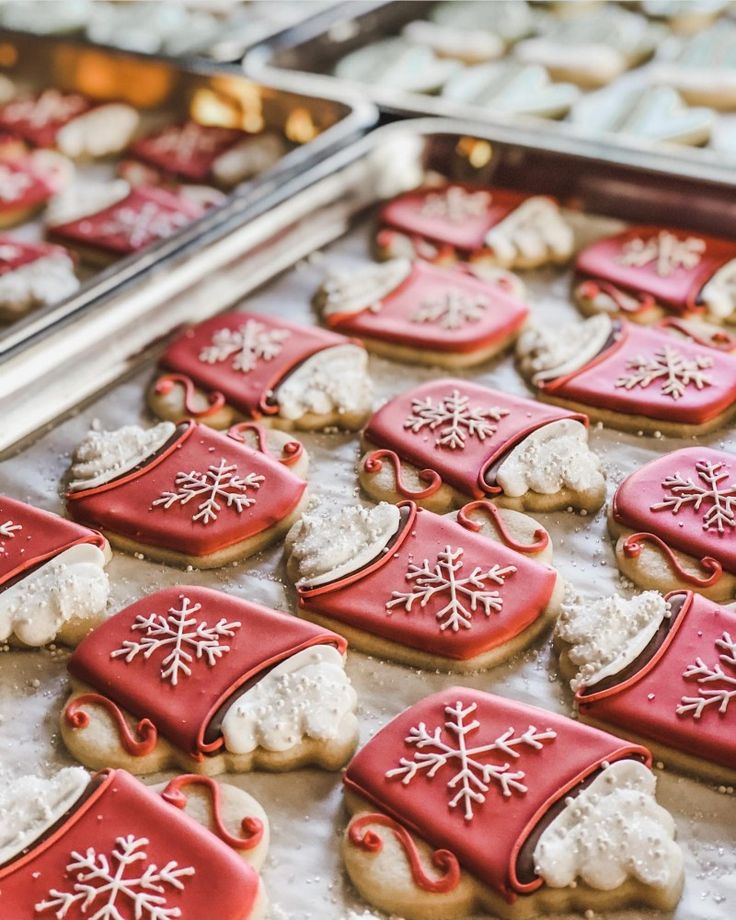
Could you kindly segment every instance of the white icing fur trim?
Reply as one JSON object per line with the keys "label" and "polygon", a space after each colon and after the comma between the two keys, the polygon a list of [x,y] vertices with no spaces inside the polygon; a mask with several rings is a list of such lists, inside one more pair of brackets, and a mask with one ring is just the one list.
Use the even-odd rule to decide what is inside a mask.
{"label": "white icing fur trim", "polygon": [[556,203],[547,197],[535,196],[526,200],[486,233],[485,243],[493,250],[496,259],[501,266],[510,267],[518,257],[536,262],[545,261],[548,250],[558,259],[568,259],[574,250],[574,235],[572,229],[562,216]]}
{"label": "white icing fur trim", "polygon": [[557,327],[549,325],[532,327],[524,331],[518,339],[516,350],[522,369],[535,385],[570,374],[584,366],[596,357],[605,346],[613,332],[612,319],[607,315],[601,314],[582,320],[576,320]]}
{"label": "white icing fur trim", "polygon": [[700,300],[704,303],[711,314],[720,319],[730,319],[733,315],[736,304],[736,260],[731,260],[719,268],[709,281],[705,285],[700,294]]}
{"label": "white icing fur trim", "polygon": [[352,315],[367,310],[380,311],[381,302],[404,282],[412,270],[412,261],[408,258],[403,257],[391,259],[381,264],[372,264],[356,271],[348,271],[329,274],[322,286],[323,299],[322,314],[328,316],[336,313]]}
{"label": "white icing fur trim", "polygon": [[307,511],[293,529],[290,547],[291,558],[296,562],[299,576],[298,586],[303,588],[314,587],[336,580],[359,570],[379,555],[399,529],[401,516],[399,508],[385,501],[373,507],[349,506],[336,510],[330,507],[320,507]]}
{"label": "white icing fur trim", "polygon": [[109,581],[104,569],[106,561],[105,555],[97,546],[90,544],[79,544],[64,551],[0,593],[0,641],[4,641],[13,633],[23,642],[36,648],[54,640],[64,623],[73,619],[88,619],[98,616],[106,607],[109,594]]}
{"label": "white icing fur trim", "polygon": [[63,253],[43,257],[22,265],[0,276],[0,308],[5,314],[21,315],[37,306],[59,302],[76,292],[81,284],[75,274],[73,261]]}
{"label": "white icing fur trim", "polygon": [[271,751],[286,751],[298,744],[306,737],[320,741],[348,740],[354,729],[353,715],[357,704],[357,696],[344,670],[344,658],[333,646],[318,645],[300,651],[275,667],[230,706],[222,722],[222,732],[227,750],[236,754],[249,753],[259,746]]}
{"label": "white icing fur trim", "polygon": [[162,422],[149,429],[144,429],[136,425],[130,425],[111,431],[91,430],[77,449],[70,472],[69,490],[73,492],[96,487],[112,480],[131,470],[161,449],[175,432],[176,426],[171,422]]}
{"label": "white icing fur trim", "polygon": [[65,814],[83,794],[89,782],[89,774],[82,767],[65,767],[49,779],[32,775],[17,777],[2,784],[0,795],[0,865],[18,856],[28,847],[37,840]]}
{"label": "white icing fur trim", "polygon": [[367,372],[368,358],[366,350],[354,344],[347,344],[328,347],[314,354],[293,370],[275,390],[275,396],[281,417],[290,420],[298,419],[309,413],[319,415],[365,413],[371,409],[372,384]]}
{"label": "white icing fur trim", "polygon": [[55,144],[62,153],[72,158],[88,157],[97,158],[117,154],[127,147],[138,126],[140,119],[137,111],[128,105],[117,103],[112,103],[99,106],[73,119],[58,132]]}
{"label": "white icing fur trim", "polygon": [[497,481],[508,497],[519,497],[530,491],[542,494],[554,494],[566,488],[579,492],[599,489],[603,482],[600,459],[589,447],[587,441],[587,431],[583,424],[573,419],[562,419],[547,424],[532,432],[512,450],[500,465],[497,475]]}
{"label": "white icing fur trim", "polygon": [[47,226],[52,227],[68,223],[97,213],[125,199],[130,192],[130,185],[124,180],[118,179],[107,183],[76,182],[51,201],[47,209],[45,218]]}
{"label": "white icing fur trim", "polygon": [[576,595],[566,598],[554,634],[570,646],[568,653],[571,662],[577,666],[577,672],[570,682],[573,691],[594,686],[603,680],[619,673],[636,659],[656,633],[664,619],[670,616],[670,605],[657,591],[647,591],[629,600],[617,595],[605,597],[587,598]]}
{"label": "white icing fur trim", "polygon": [[274,134],[263,134],[265,135],[245,139],[227,150],[214,161],[212,168],[212,175],[218,183],[227,186],[232,186],[246,179],[259,174],[270,168],[284,155],[286,149],[282,140]]}
{"label": "white icing fur trim", "polygon": [[578,877],[595,889],[608,891],[619,888],[629,877],[656,888],[669,888],[675,884],[683,872],[683,854],[675,839],[675,823],[668,811],[657,804],[655,797],[656,777],[646,766],[636,760],[622,760],[609,765],[579,795],[567,799],[565,808],[544,831],[534,851],[535,870],[551,888],[571,887]]}

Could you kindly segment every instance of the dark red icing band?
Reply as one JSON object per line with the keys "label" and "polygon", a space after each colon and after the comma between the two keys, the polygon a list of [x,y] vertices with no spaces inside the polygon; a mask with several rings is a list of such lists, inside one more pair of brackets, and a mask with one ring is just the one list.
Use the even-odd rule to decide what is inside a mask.
{"label": "dark red icing band", "polygon": [[[268,445],[266,429],[262,425],[252,422],[239,422],[229,428],[228,436],[241,443],[245,443],[245,432],[250,432],[255,436],[258,450],[267,455],[274,456]],[[275,459],[286,466],[293,466],[304,454],[304,448],[300,441],[292,440],[284,443],[281,456]]]}
{"label": "dark red icing band", "polygon": [[184,407],[186,415],[195,419],[207,418],[220,411],[225,404],[226,400],[222,393],[214,391],[207,394],[208,406],[202,409],[197,409],[194,404],[195,388],[193,381],[186,374],[163,374],[156,382],[155,391],[157,395],[167,395],[172,392],[174,386],[179,385],[184,389]]}
{"label": "dark red icing band", "polygon": [[651,543],[664,555],[667,564],[675,575],[684,582],[699,588],[707,588],[717,583],[723,572],[721,564],[711,557],[706,556],[699,560],[700,566],[709,574],[702,576],[694,575],[683,567],[668,545],[660,538],[654,534],[640,532],[628,535],[623,544],[623,553],[628,558],[639,558],[643,543]]}
{"label": "dark red icing band", "polygon": [[49,200],[54,193],[51,183],[44,177],[38,168],[31,164],[30,160],[22,159],[0,161],[0,213],[38,208]]}
{"label": "dark red icing band", "polygon": [[457,520],[463,526],[472,531],[477,532],[481,530],[481,525],[468,516],[470,512],[478,510],[483,512],[490,518],[493,525],[498,532],[504,544],[514,551],[526,554],[539,553],[549,545],[549,536],[546,530],[540,527],[535,530],[533,535],[534,539],[532,543],[520,543],[512,537],[497,506],[488,500],[478,500],[467,504],[458,511]]}
{"label": "dark red icing band", "polygon": [[147,718],[141,719],[135,727],[136,737],[132,733],[120,708],[108,698],[97,693],[85,693],[76,697],[68,703],[64,711],[64,719],[69,726],[74,729],[83,729],[89,725],[90,719],[88,713],[82,708],[86,705],[93,705],[102,707],[113,720],[117,733],[118,741],[126,752],[134,757],[141,757],[150,754],[154,749],[158,740],[158,734],[155,725]]}

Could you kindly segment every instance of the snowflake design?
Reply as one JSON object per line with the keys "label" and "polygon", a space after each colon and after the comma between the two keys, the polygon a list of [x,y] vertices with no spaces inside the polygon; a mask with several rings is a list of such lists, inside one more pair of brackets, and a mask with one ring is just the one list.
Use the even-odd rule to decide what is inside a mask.
{"label": "snowflake design", "polygon": [[683,674],[685,678],[696,678],[698,684],[719,684],[715,689],[706,689],[699,687],[697,697],[683,696],[676,710],[679,715],[690,715],[695,719],[700,719],[706,708],[717,704],[717,712],[723,714],[727,712],[731,700],[736,698],[736,676],[726,673],[720,662],[727,665],[736,672],[736,643],[728,632],[724,632],[722,638],[715,641],[716,648],[723,650],[726,654],[719,654],[719,663],[709,666],[699,657],[687,667]]}
{"label": "snowflake design", "polygon": [[482,191],[470,192],[459,186],[452,186],[445,190],[429,194],[424,200],[421,207],[421,215],[430,218],[440,218],[445,219],[452,223],[461,223],[468,219],[485,215],[487,210],[491,203],[492,197],[488,192]]}
{"label": "snowflake design", "polygon": [[95,234],[100,236],[104,239],[121,235],[125,237],[131,247],[138,248],[153,241],[166,238],[188,223],[192,219],[182,212],[163,210],[155,202],[147,201],[140,208],[124,205],[114,210],[108,219],[94,227]]}
{"label": "snowflake design", "polygon": [[180,162],[190,160],[199,155],[214,153],[224,141],[230,138],[229,132],[216,129],[204,130],[202,126],[194,122],[188,122],[182,126],[170,126],[159,135],[150,141],[151,148],[158,154],[172,154]]}
{"label": "snowflake design", "polygon": [[18,531],[22,530],[22,525],[15,524],[12,520],[8,520],[0,525],[0,552],[4,552],[5,546],[5,539],[12,539]]}
{"label": "snowflake design", "polygon": [[[490,742],[475,746],[468,746],[468,738],[482,726],[478,719],[466,722],[478,706],[474,703],[464,706],[460,700],[453,705],[444,706],[444,712],[447,718],[443,726],[428,730],[424,722],[411,728],[405,742],[418,748],[412,759],[401,757],[397,767],[386,772],[386,778],[400,778],[404,785],[411,783],[417,775],[424,774],[428,780],[432,779],[443,766],[448,765],[457,770],[446,784],[449,794],[455,793],[448,804],[450,808],[463,807],[465,821],[472,821],[474,803],[482,804],[492,784],[496,783],[505,797],[511,796],[512,792],[525,793],[528,787],[522,782],[526,774],[523,770],[511,771],[511,763],[485,763],[478,759],[483,755],[499,751],[513,759],[522,756],[516,748],[523,745],[539,751],[545,742],[555,738],[556,734],[553,730],[539,731],[531,724],[522,734],[517,734],[512,726]],[[444,741],[443,732],[450,738]]]}
{"label": "snowflake design", "polygon": [[675,348],[666,345],[649,358],[638,356],[626,362],[631,372],[623,375],[617,380],[615,385],[630,390],[636,387],[647,388],[655,381],[661,380],[661,393],[676,400],[683,396],[688,386],[693,385],[698,391],[711,384],[711,378],[703,371],[713,366],[713,359],[703,355],[697,355],[692,359],[687,359]]}
{"label": "snowflake design", "polygon": [[184,879],[195,874],[193,866],[180,868],[177,862],[172,860],[162,867],[148,861],[146,849],[149,844],[148,838],[129,836],[116,838],[110,857],[90,846],[83,854],[73,850],[66,871],[75,878],[72,891],[50,890],[46,899],[34,905],[37,913],[54,910],[57,920],[70,916],[70,910],[76,905],[81,915],[86,915],[88,908],[98,908],[88,920],[124,920],[128,917],[138,920],[171,920],[182,916],[180,907],[167,907],[168,889],[184,890]]}
{"label": "snowflake design", "polygon": [[404,427],[416,434],[426,428],[432,431],[438,430],[437,446],[464,450],[468,437],[476,437],[481,441],[495,433],[498,427],[492,422],[497,422],[509,414],[508,410],[492,407],[486,409],[478,407],[470,407],[468,398],[456,389],[435,404],[431,397],[412,400],[412,414],[405,419]]}
{"label": "snowflake design", "polygon": [[227,622],[223,617],[212,626],[195,615],[201,610],[201,603],[193,604],[188,597],[183,596],[179,607],[169,608],[167,617],[156,613],[137,616],[130,630],[143,631],[144,635],[140,640],[123,640],[122,647],[111,652],[111,658],[123,657],[127,664],[141,654],[145,660],[150,659],[154,652],[171,647],[171,651],[161,660],[160,675],[162,680],[168,680],[173,686],[177,685],[180,674],[189,677],[192,672],[191,666],[195,659],[205,659],[211,668],[230,650],[230,645],[222,643],[222,639],[232,638],[241,625],[239,621]]}
{"label": "snowflake design", "polygon": [[183,506],[193,499],[202,498],[191,521],[206,525],[217,520],[223,506],[220,502],[239,513],[256,503],[256,499],[247,494],[248,489],[258,490],[266,477],[252,472],[239,477],[236,465],[227,463],[222,457],[218,464],[211,464],[205,472],[195,471],[177,473],[174,482],[177,491],[164,491],[161,496],[153,501],[152,506],[167,510],[176,504]]}
{"label": "snowflake design", "polygon": [[443,595],[448,599],[446,605],[435,614],[441,631],[449,628],[456,633],[461,628],[471,629],[473,614],[480,608],[487,618],[494,612],[499,613],[503,606],[503,599],[497,590],[489,590],[486,586],[486,580],[498,585],[503,585],[506,578],[518,571],[514,565],[502,567],[496,563],[486,570],[477,565],[468,576],[461,578],[457,576],[463,566],[462,557],[464,549],[447,547],[439,553],[432,567],[426,558],[421,565],[410,563],[405,579],[413,584],[416,589],[405,592],[393,591],[391,599],[385,605],[387,609],[401,607],[408,612],[412,612],[415,602],[421,608],[425,607],[434,596]]}
{"label": "snowflake design", "polygon": [[33,185],[33,181],[30,176],[23,172],[18,171],[14,171],[4,166],[0,165],[0,199],[7,202],[14,201],[20,198]]}
{"label": "snowflake design", "polygon": [[676,515],[683,506],[691,505],[694,511],[699,511],[704,503],[708,506],[703,515],[703,529],[707,531],[715,529],[722,535],[726,527],[736,527],[736,483],[723,484],[730,474],[723,468],[723,463],[703,460],[696,462],[695,468],[701,482],[694,482],[692,477],[684,478],[678,471],[672,476],[666,477],[662,484],[664,489],[669,489],[672,494],[662,501],[651,506],[653,511],[669,510]]}
{"label": "snowflake design", "polygon": [[40,129],[55,123],[65,123],[86,109],[87,105],[83,97],[75,95],[64,95],[54,90],[48,90],[35,99],[21,100],[8,104],[5,108],[4,117],[9,120],[17,122],[24,121],[31,127]]}
{"label": "snowflake design", "polygon": [[688,270],[695,268],[700,262],[706,248],[705,240],[692,237],[681,240],[667,231],[660,231],[659,234],[648,239],[636,238],[627,242],[623,248],[619,260],[622,264],[639,268],[653,263],[656,273],[661,277],[670,277],[679,267]]}
{"label": "snowflake design", "polygon": [[291,336],[290,330],[278,329],[268,330],[263,324],[253,320],[249,320],[238,329],[220,329],[214,333],[211,344],[203,349],[199,355],[199,360],[208,364],[214,364],[231,360],[233,370],[248,373],[256,367],[259,361],[270,361],[281,353],[283,347],[282,343]]}
{"label": "snowflake design", "polygon": [[443,294],[422,302],[418,308],[410,317],[410,321],[414,323],[434,323],[445,329],[452,330],[459,329],[470,323],[478,322],[483,316],[489,304],[485,298],[477,295],[472,295],[457,289],[451,289]]}

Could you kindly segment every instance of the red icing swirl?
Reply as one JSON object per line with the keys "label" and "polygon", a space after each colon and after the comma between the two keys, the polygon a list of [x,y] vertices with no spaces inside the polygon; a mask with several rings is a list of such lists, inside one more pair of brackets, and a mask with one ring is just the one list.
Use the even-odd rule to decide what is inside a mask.
{"label": "red icing swirl", "polygon": [[[625,296],[619,288],[612,284],[601,281],[588,280],[581,283],[578,288],[578,293],[585,298],[593,299],[600,293],[608,295],[622,313],[638,314],[654,307],[656,302],[653,296],[647,293]],[[631,305],[631,300],[637,301],[635,305]]]}
{"label": "red icing swirl", "polygon": [[188,415],[196,419],[208,417],[221,410],[226,402],[223,394],[218,391],[210,392],[207,397],[209,404],[207,408],[198,410],[194,406],[195,387],[193,381],[187,375],[170,373],[160,377],[155,386],[155,392],[159,395],[168,395],[176,384],[182,386],[185,394],[184,401],[185,410]]}
{"label": "red icing swirl", "polygon": [[467,529],[476,532],[481,531],[481,525],[468,517],[468,513],[476,509],[485,512],[491,520],[506,546],[517,552],[528,554],[539,552],[545,549],[549,544],[549,535],[541,526],[534,531],[534,543],[520,543],[513,538],[509,532],[498,508],[492,502],[485,500],[477,500],[467,504],[459,510],[457,517],[458,522]]}
{"label": "red icing swirl", "polygon": [[662,553],[668,565],[678,577],[688,584],[698,587],[704,588],[712,586],[719,580],[723,573],[722,564],[712,556],[704,556],[699,561],[700,566],[709,574],[703,576],[695,575],[684,569],[670,547],[659,537],[650,533],[637,532],[628,536],[623,543],[623,553],[628,558],[638,558],[641,552],[642,544],[647,542],[655,545]]}
{"label": "red icing swirl", "polygon": [[[232,425],[228,431],[228,436],[241,443],[245,443],[244,432],[249,431],[255,435],[258,451],[269,456],[274,456],[268,445],[264,427],[256,423],[246,421]],[[285,443],[282,448],[281,457],[275,458],[285,466],[292,466],[300,459],[304,451],[303,445],[297,439]]]}
{"label": "red icing swirl", "polygon": [[120,708],[110,699],[99,694],[90,692],[81,695],[70,701],[64,712],[64,717],[68,725],[75,729],[86,728],[89,724],[89,714],[79,707],[85,704],[93,704],[101,706],[112,718],[117,728],[119,741],[126,752],[132,756],[139,757],[144,756],[152,752],[158,742],[158,733],[155,725],[147,718],[141,719],[135,727],[138,739],[132,734]]}
{"label": "red icing swirl", "polygon": [[396,484],[396,490],[406,498],[417,500],[426,498],[435,494],[442,487],[442,478],[436,471],[429,469],[424,469],[418,472],[419,478],[428,483],[427,489],[419,490],[412,490],[402,481],[400,459],[394,451],[386,449],[379,449],[371,452],[364,460],[363,467],[366,472],[373,473],[378,473],[382,468],[384,460],[388,460],[393,468]]}

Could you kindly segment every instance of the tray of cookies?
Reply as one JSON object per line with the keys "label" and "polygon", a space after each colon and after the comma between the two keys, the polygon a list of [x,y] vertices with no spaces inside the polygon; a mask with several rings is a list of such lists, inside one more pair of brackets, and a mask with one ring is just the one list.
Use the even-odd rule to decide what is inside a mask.
{"label": "tray of cookies", "polygon": [[[84,918],[93,906],[128,915],[304,920],[355,920],[589,915],[614,920],[731,920],[734,904],[732,865],[736,750],[730,724],[736,691],[734,512],[736,442],[728,426],[736,385],[735,294],[729,282],[736,234],[722,186],[662,172],[660,160],[638,169],[539,149],[519,134],[437,119],[385,126],[284,186],[289,196],[247,224],[249,254],[219,268],[169,304],[177,328],[152,325],[159,308],[131,323],[148,327],[149,346],[125,378],[7,457],[0,469],[0,636],[5,644],[0,679],[0,762],[9,779],[0,799],[10,832],[0,836],[0,914]],[[135,342],[122,325],[115,336],[122,353]],[[224,880],[207,894],[201,878]]]}

